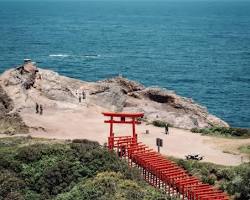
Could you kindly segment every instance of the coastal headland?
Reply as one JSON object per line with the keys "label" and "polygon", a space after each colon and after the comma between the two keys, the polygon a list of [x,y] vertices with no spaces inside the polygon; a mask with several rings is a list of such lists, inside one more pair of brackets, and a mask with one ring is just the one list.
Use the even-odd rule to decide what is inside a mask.
{"label": "coastal headland", "polygon": [[[226,122],[209,113],[205,107],[199,105],[192,100],[178,95],[173,92],[166,89],[151,87],[146,87],[134,81],[129,80],[121,76],[95,82],[89,82],[73,79],[68,77],[62,76],[55,72],[49,70],[37,68],[31,61],[19,67],[7,70],[0,77],[0,105],[1,109],[0,128],[0,137],[5,137],[9,135],[18,135],[27,134],[33,137],[56,139],[71,139],[82,138],[97,141],[101,144],[107,143],[108,130],[108,126],[103,123],[104,119],[101,113],[105,111],[120,112],[143,112],[145,116],[138,128],[138,134],[139,140],[151,147],[156,149],[155,140],[158,136],[163,139],[164,143],[161,153],[170,156],[181,158],[190,153],[200,153],[205,157],[204,161],[225,165],[237,165],[244,161],[248,161],[248,157],[244,154],[237,151],[239,146],[250,144],[250,139],[235,139],[205,136],[191,132],[191,128],[203,128],[216,126],[221,127],[230,127]],[[164,129],[151,124],[156,121],[167,123],[170,126],[168,135],[164,134]],[[121,135],[126,134],[131,132],[130,127],[117,127],[115,129],[115,134]],[[150,134],[145,134],[147,130]],[[231,151],[235,153],[227,153]]]}

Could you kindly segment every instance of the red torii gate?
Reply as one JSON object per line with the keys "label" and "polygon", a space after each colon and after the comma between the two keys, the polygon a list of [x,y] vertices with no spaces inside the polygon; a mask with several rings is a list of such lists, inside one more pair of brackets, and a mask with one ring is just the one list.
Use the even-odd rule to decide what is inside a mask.
{"label": "red torii gate", "polygon": [[[229,200],[229,196],[218,189],[211,186],[207,184],[202,183],[199,179],[190,175],[186,170],[184,170],[176,164],[160,154],[151,149],[145,145],[137,141],[137,135],[135,129],[135,125],[141,123],[138,119],[145,115],[142,113],[106,113],[106,111],[103,115],[110,118],[110,120],[105,120],[105,123],[110,123],[110,134],[108,138],[108,148],[111,150],[116,149],[120,157],[124,157],[128,162],[128,164],[132,166],[133,164],[139,168],[144,179],[150,184],[157,188],[163,189],[167,193],[170,195],[176,195],[186,200]],[[132,124],[132,136],[119,136],[115,137],[113,130],[113,124]]]}
{"label": "red torii gate", "polygon": [[[140,124],[141,123],[138,119],[138,118],[142,118],[144,115],[144,113],[118,113],[104,112],[103,115],[111,118],[108,120],[103,121],[110,124],[110,134],[108,140],[108,147],[111,151],[114,148],[115,144],[115,138],[119,140],[125,139],[125,140],[130,138],[133,142],[137,142],[137,136],[135,126],[136,124]],[[131,124],[132,126],[132,137],[129,136],[117,137],[114,136],[113,128],[113,124]]]}

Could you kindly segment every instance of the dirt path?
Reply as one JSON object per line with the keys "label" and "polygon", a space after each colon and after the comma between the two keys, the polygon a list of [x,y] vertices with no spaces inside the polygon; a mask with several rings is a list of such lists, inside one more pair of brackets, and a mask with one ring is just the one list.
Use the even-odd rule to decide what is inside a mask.
{"label": "dirt path", "polygon": [[[157,137],[162,138],[164,143],[161,149],[161,154],[169,155],[180,158],[184,158],[188,153],[199,153],[206,157],[203,161],[206,161],[224,165],[237,165],[241,163],[242,155],[245,162],[249,159],[242,154],[237,155],[235,154],[224,153],[231,144],[235,148],[243,144],[250,144],[250,139],[231,139],[217,138],[196,134],[186,130],[171,128],[169,129],[170,135],[164,135],[164,129],[144,124],[137,126],[137,131],[139,140],[154,149],[157,150],[155,143]],[[97,108],[89,107],[88,108],[83,106],[77,109],[62,110],[48,109],[44,111],[44,116],[37,115],[30,111],[22,112],[22,115],[27,125],[34,127],[42,127],[46,129],[46,131],[39,129],[32,131],[31,136],[36,137],[46,138],[67,139],[84,138],[97,141],[102,144],[107,142],[109,128],[107,124],[104,124],[104,118],[101,114],[102,110]],[[129,135],[131,132],[131,126],[115,126],[114,132],[120,135]],[[149,134],[145,134],[145,130],[149,130]]]}

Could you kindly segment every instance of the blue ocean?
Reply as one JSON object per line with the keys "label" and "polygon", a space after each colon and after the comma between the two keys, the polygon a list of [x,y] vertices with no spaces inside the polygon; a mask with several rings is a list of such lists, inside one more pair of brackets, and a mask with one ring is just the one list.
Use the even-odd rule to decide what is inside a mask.
{"label": "blue ocean", "polygon": [[121,74],[125,77],[142,83],[147,86],[158,86],[173,90],[178,94],[190,98],[207,107],[209,111],[223,119],[233,126],[238,127],[250,127],[250,1],[161,1],[102,1],[98,2],[88,1],[69,2],[57,1],[53,2],[45,1],[31,1],[23,2],[6,1],[0,3],[0,74],[8,68],[20,64],[24,58],[30,58],[37,62],[40,67],[51,69],[70,77],[90,81],[108,78]]}

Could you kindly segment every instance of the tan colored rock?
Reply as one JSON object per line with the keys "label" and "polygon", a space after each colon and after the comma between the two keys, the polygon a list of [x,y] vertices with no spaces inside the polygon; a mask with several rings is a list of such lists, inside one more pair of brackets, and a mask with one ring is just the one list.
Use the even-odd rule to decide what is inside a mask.
{"label": "tan colored rock", "polygon": [[[33,69],[30,68],[31,72],[22,73],[18,70],[13,69],[5,72],[0,78],[0,83],[9,96],[13,99],[15,109],[33,109],[36,102],[42,103],[45,107],[56,107],[60,109],[74,109],[82,105],[98,106],[110,111],[129,112],[144,112],[146,117],[149,121],[156,120],[162,120],[176,127],[187,129],[209,127],[213,125],[220,126],[228,126],[228,124],[217,117],[210,114],[205,107],[200,106],[191,99],[182,97],[169,90],[158,88],[146,88],[142,85],[136,82],[120,77],[110,79],[96,82],[86,82],[62,76],[55,72],[49,70],[39,69],[34,76]],[[30,80],[34,82],[28,87],[24,87],[24,83]],[[84,91],[86,98],[79,100],[79,94]]]}
{"label": "tan colored rock", "polygon": [[6,93],[0,85],[0,134],[19,134],[28,133],[28,128],[20,116],[18,112],[13,111],[14,106],[12,101],[11,99]]}
{"label": "tan colored rock", "polygon": [[25,72],[30,73],[36,73],[38,70],[36,66],[31,62],[30,62],[26,64],[25,63],[23,67]]}

